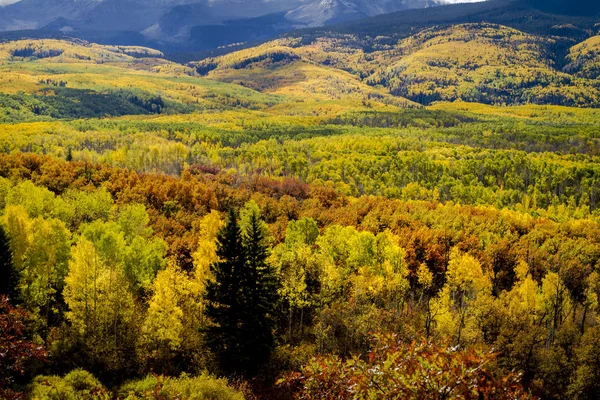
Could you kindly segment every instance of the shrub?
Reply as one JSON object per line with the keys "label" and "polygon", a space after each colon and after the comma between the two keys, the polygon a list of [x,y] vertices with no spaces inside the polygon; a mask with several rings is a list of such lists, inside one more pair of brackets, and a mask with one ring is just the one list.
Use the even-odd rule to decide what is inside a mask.
{"label": "shrub", "polygon": [[347,361],[335,356],[314,357],[299,373],[290,374],[279,382],[280,387],[295,392],[295,398],[309,400],[324,399],[373,399],[377,398],[400,399],[510,399],[530,398],[520,384],[518,375],[509,374],[500,378],[495,377],[489,370],[489,364],[494,358],[492,354],[473,350],[466,350],[424,342],[402,343],[393,335],[375,337],[373,348],[364,359],[354,358]]}
{"label": "shrub", "polygon": [[119,389],[118,397],[127,400],[173,400],[177,399],[196,400],[244,400],[243,394],[230,387],[225,379],[219,379],[207,374],[203,374],[197,377],[190,377],[185,374],[178,378],[172,378],[160,376],[149,376],[144,379],[126,384]]}
{"label": "shrub", "polygon": [[[32,362],[45,361],[47,354],[43,347],[27,339],[25,321],[30,317],[26,312],[19,308],[15,308],[10,304],[9,299],[5,296],[0,296],[0,399],[12,399],[20,398],[21,394],[11,390],[16,378],[25,375]],[[4,275],[1,279],[7,279]]]}
{"label": "shrub", "polygon": [[74,370],[68,374],[63,378],[56,376],[40,376],[35,379],[32,386],[30,397],[33,400],[106,400],[111,399],[110,393],[93,375],[86,371],[82,370]]}

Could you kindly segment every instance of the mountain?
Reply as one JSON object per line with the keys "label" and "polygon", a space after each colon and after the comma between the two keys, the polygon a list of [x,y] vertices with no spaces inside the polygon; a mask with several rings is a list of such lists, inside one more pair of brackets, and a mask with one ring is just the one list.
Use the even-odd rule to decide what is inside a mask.
{"label": "mountain", "polygon": [[[200,31],[203,37],[199,41],[203,43],[217,43],[214,47],[238,41],[246,41],[249,37],[261,38],[269,38],[293,28],[292,24],[282,18],[273,18],[273,14],[284,12],[300,4],[301,0],[251,2],[243,0],[218,0],[216,1],[205,1],[171,7],[160,16],[156,23],[142,31],[146,37],[163,42],[173,44],[197,41]],[[206,26],[206,30],[196,29],[195,35],[189,36],[192,29]],[[263,32],[269,32],[268,37],[264,36]],[[249,27],[240,31],[240,27]]]}
{"label": "mountain", "polygon": [[565,0],[524,0],[529,4],[543,11],[556,14],[577,15],[583,16],[598,15],[600,14],[600,2],[593,0],[575,0],[571,1]]}
{"label": "mountain", "polygon": [[351,21],[371,16],[403,10],[418,8],[424,8],[444,4],[444,0],[312,0],[307,3],[294,10],[289,11],[286,17],[288,20],[308,26],[321,26],[344,22]]}
{"label": "mountain", "polygon": [[64,18],[71,21],[79,27],[116,31],[121,30],[136,30],[145,28],[154,23],[166,11],[173,7],[196,2],[198,0],[22,0],[16,3],[3,7],[0,16],[0,30],[38,29],[43,27],[59,18]]}
{"label": "mountain", "polygon": [[22,0],[18,2],[2,8],[0,15],[0,30],[11,30],[34,29],[40,28],[58,18],[63,18],[76,20],[83,17],[105,0]]}
{"label": "mountain", "polygon": [[[472,0],[145,0],[23,0],[0,9],[0,38],[47,37],[61,38],[69,36],[106,44],[142,45],[158,48],[182,60],[178,54],[201,52],[203,58],[207,52],[226,52],[253,46],[288,32],[304,29],[301,34],[305,41],[333,34],[346,34],[361,37],[382,35],[398,41],[421,30],[440,25],[488,22],[507,26],[527,33],[557,36],[554,61],[566,64],[566,52],[574,40],[585,40],[596,28],[594,15],[600,14],[600,3],[583,0],[491,0],[479,2]],[[201,57],[190,55],[185,60]]]}
{"label": "mountain", "polygon": [[[272,35],[298,28],[322,26],[405,9],[427,7],[443,3],[448,0],[240,0],[22,0],[16,3],[3,7],[0,16],[0,31],[29,30],[43,29],[67,32],[80,37],[87,37],[91,31],[130,32],[142,33],[146,38],[160,43],[185,44],[188,40],[197,43],[227,43],[243,41],[246,37],[264,39],[267,32]],[[218,37],[213,40],[197,40],[198,34],[207,30],[196,29],[194,38],[189,36],[194,27],[222,27],[213,29]],[[260,34],[253,34],[251,28],[260,30]],[[245,21],[231,24],[235,20]],[[228,40],[218,40],[225,36]]]}
{"label": "mountain", "polygon": [[[385,14],[353,22],[291,32],[284,38],[227,55],[206,59],[192,65],[203,75],[224,82],[237,82],[267,93],[301,91],[310,86],[310,77],[316,68],[324,68],[332,74],[332,69],[350,74],[360,83],[384,93],[426,105],[439,101],[459,100],[492,104],[550,104],[574,106],[600,106],[600,85],[597,79],[600,75],[600,22],[599,17],[553,14],[549,8],[539,9],[533,1],[492,0],[486,3],[451,5]],[[353,93],[349,87],[324,78],[322,83],[343,92]]]}
{"label": "mountain", "polygon": [[[548,3],[536,0],[490,0],[483,2],[445,5],[423,9],[416,9],[380,15],[352,22],[304,31],[303,36],[318,36],[332,33],[355,34],[361,36],[386,35],[397,37],[406,37],[418,31],[435,25],[483,22],[491,22],[501,24],[532,33],[549,34],[575,36],[582,38],[588,37],[590,31],[596,29],[595,24],[599,21],[595,17],[600,11],[600,3],[592,4],[587,0],[558,0]],[[573,10],[582,10],[581,15],[563,14],[559,11],[566,8]]]}
{"label": "mountain", "polygon": [[[108,30],[143,30],[159,22],[164,18],[168,21],[178,14],[186,13],[186,22],[190,25],[201,25],[214,20],[205,18],[204,12],[217,16],[219,21],[229,19],[254,17],[280,11],[287,11],[299,6],[302,0],[284,0],[280,1],[260,0],[22,0],[16,3],[1,8],[0,19],[0,30],[38,29],[43,27],[58,18],[63,18],[73,21],[81,27]],[[180,7],[192,4],[190,8]]]}

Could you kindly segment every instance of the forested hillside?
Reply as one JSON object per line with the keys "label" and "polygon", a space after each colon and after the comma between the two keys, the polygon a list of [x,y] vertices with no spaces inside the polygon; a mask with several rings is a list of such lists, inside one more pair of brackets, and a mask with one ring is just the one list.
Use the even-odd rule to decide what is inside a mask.
{"label": "forested hillside", "polygon": [[331,34],[314,37],[293,35],[249,49],[184,65],[165,60],[163,53],[143,47],[103,46],[75,40],[22,40],[0,43],[0,395],[1,399],[429,399],[452,398],[515,399],[597,399],[600,328],[600,119],[596,30],[588,29],[586,37],[546,35],[495,23],[467,23],[430,27],[405,37]]}
{"label": "forested hillside", "polygon": [[304,72],[306,63],[316,67],[347,71],[362,83],[381,91],[427,105],[433,102],[461,100],[489,104],[545,104],[596,107],[600,104],[600,95],[594,64],[598,59],[595,47],[599,36],[593,36],[579,44],[576,38],[530,34],[505,26],[486,23],[465,24],[427,28],[406,38],[397,38],[393,36],[367,36],[327,33],[317,37],[309,35],[277,40],[260,46],[193,64],[200,73],[214,79],[227,82],[243,82],[265,92],[281,85],[278,75],[296,76]]}

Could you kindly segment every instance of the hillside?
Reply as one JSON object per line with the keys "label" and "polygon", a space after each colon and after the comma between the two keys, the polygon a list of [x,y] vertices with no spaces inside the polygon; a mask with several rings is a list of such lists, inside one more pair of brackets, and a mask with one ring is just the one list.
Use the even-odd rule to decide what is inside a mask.
{"label": "hillside", "polygon": [[[578,44],[575,39],[568,39],[572,49],[562,57],[563,38],[531,34],[500,25],[485,23],[472,23],[429,28],[403,39],[388,36],[362,37],[357,35],[329,33],[319,37],[300,37],[274,41],[260,46],[191,64],[210,78],[229,82],[246,80],[256,88],[269,90],[281,85],[282,76],[301,78],[303,68],[311,67],[352,74],[357,80],[379,92],[385,92],[423,104],[439,101],[460,100],[493,104],[551,104],[581,106],[600,106],[600,94],[593,70],[597,58],[595,37]],[[277,53],[281,57],[267,57]]]}
{"label": "hillside", "polygon": [[565,67],[564,70],[577,76],[590,79],[596,79],[600,77],[600,36],[594,36],[571,48],[567,57],[568,63]]}
{"label": "hillside", "polygon": [[34,41],[25,40],[0,44],[0,82],[1,102],[6,108],[1,111],[16,114],[23,113],[22,117],[28,119],[37,116],[87,117],[107,115],[189,112],[197,110],[234,108],[240,106],[259,109],[275,104],[279,101],[276,97],[263,94],[242,87],[219,83],[198,78],[194,70],[161,58],[163,53],[148,48],[121,46],[103,46],[80,41],[66,41],[50,40]]}
{"label": "hillside", "polygon": [[317,62],[303,48],[295,49],[299,42],[295,40],[282,39],[259,47],[237,52],[215,59],[208,59],[199,63],[193,64],[197,71],[208,78],[230,83],[240,84],[262,92],[276,94],[293,96],[298,99],[309,100],[322,99],[345,100],[354,99],[379,101],[406,107],[410,102],[398,96],[391,96],[384,91],[368,86],[351,73]]}
{"label": "hillside", "polygon": [[[530,103],[581,106],[598,106],[600,99],[598,89],[590,82],[558,70],[550,54],[555,39],[526,34],[511,28],[487,24],[455,25],[450,28],[435,28],[426,30],[399,42],[392,51],[379,55],[388,61],[387,65],[377,70],[365,79],[370,85],[383,85],[394,94],[406,97],[423,104],[428,104],[434,101],[452,101],[458,99],[472,102],[518,104]],[[395,61],[395,54],[399,55]]]}

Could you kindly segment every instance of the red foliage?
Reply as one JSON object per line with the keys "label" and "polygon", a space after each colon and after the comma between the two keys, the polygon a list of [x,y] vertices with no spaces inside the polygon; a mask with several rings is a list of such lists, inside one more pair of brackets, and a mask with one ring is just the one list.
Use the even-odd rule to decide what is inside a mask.
{"label": "red foliage", "polygon": [[350,400],[383,398],[388,399],[493,399],[503,400],[531,398],[520,384],[520,376],[513,374],[498,378],[488,371],[487,366],[495,358],[492,354],[472,349],[464,350],[426,342],[403,343],[393,335],[375,336],[373,349],[363,358],[355,358],[345,361],[335,356],[314,357],[300,372],[292,373],[280,381],[279,385],[295,393],[295,398],[306,400],[327,399]]}
{"label": "red foliage", "polygon": [[6,297],[2,296],[0,299],[0,398],[5,399],[16,399],[21,397],[20,393],[13,392],[11,387],[16,376],[24,375],[26,366],[33,360],[45,360],[47,354],[43,347],[32,342],[25,337],[25,325],[23,321],[27,319],[27,315],[23,310],[12,307]]}

